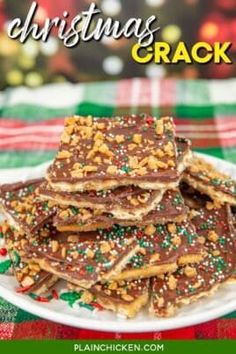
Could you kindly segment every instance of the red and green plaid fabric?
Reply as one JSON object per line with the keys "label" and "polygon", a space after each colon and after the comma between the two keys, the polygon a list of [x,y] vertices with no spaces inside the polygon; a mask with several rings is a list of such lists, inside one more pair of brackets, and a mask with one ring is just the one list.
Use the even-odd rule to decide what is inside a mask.
{"label": "red and green plaid fabric", "polygon": [[[236,163],[236,80],[191,80],[187,81],[170,79],[160,80],[138,79],[84,84],[60,84],[50,85],[34,90],[21,87],[0,93],[0,168],[33,166],[53,158],[58,145],[60,132],[62,131],[64,116],[76,114],[82,115],[109,116],[134,113],[145,112],[158,116],[172,115],[175,119],[179,135],[183,135],[192,139],[194,149]],[[129,339],[133,338],[146,339],[168,339],[175,338],[180,339],[209,338],[236,338],[236,312],[224,317],[204,324],[171,331],[139,334],[105,333],[73,328],[44,320],[27,313],[19,309],[0,298],[0,339],[22,339],[26,338],[41,339],[57,338],[72,339],[109,339],[118,338]]]}

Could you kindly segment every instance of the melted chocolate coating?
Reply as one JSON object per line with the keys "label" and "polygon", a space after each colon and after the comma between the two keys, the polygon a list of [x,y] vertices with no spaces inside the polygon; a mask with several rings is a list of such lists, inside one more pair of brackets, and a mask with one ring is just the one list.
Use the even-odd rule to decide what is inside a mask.
{"label": "melted chocolate coating", "polygon": [[167,221],[171,221],[179,217],[183,217],[188,213],[188,208],[185,206],[183,198],[178,190],[168,190],[164,195],[161,201],[154,210],[150,211],[147,215],[144,216],[142,220],[123,220],[115,218],[112,214],[104,213],[100,211],[88,209],[81,208],[69,207],[67,209],[58,207],[58,211],[56,216],[54,217],[53,222],[56,227],[59,227],[73,225],[77,225],[81,227],[81,230],[85,225],[87,232],[89,227],[93,230],[95,225],[96,230],[96,224],[102,223],[106,225],[106,228],[108,228],[115,224],[124,225],[124,226],[135,225],[139,226],[151,224],[165,223]]}
{"label": "melted chocolate coating", "polygon": [[[68,118],[65,122],[65,129],[62,137],[58,155],[50,169],[48,175],[48,180],[54,183],[59,182],[64,182],[72,184],[83,181],[114,180],[121,181],[124,179],[135,179],[141,181],[155,181],[170,182],[177,181],[178,177],[177,167],[177,158],[173,122],[171,118],[164,118],[159,120],[156,118],[145,116],[134,116],[129,116],[109,118],[76,117]],[[110,173],[109,166],[114,166],[113,172]],[[156,168],[152,167],[151,160],[155,162]],[[157,125],[161,125],[159,133]],[[159,156],[157,161],[155,156]],[[86,169],[90,165],[91,169]]]}
{"label": "melted chocolate coating", "polygon": [[50,221],[52,217],[55,213],[54,209],[49,207],[47,201],[41,201],[36,193],[36,189],[41,185],[43,179],[37,179],[24,182],[13,183],[0,186],[0,203],[5,214],[10,216],[18,227],[24,230],[24,232],[29,234],[33,233],[37,231],[46,223]]}
{"label": "melted chocolate coating", "polygon": [[203,261],[199,264],[189,267],[185,267],[179,268],[177,272],[172,275],[167,275],[162,278],[153,278],[152,283],[152,303],[154,311],[159,315],[168,314],[168,310],[171,306],[176,305],[184,299],[196,296],[209,292],[214,286],[219,284],[230,278],[235,270],[235,231],[232,222],[232,216],[228,205],[224,205],[220,207],[212,209],[202,208],[198,210],[198,213],[192,220],[197,232],[204,243],[204,247],[207,254]]}

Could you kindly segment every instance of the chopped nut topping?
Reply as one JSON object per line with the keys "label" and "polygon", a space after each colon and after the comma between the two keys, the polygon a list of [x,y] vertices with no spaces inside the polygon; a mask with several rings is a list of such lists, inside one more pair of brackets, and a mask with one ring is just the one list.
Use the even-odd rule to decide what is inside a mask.
{"label": "chopped nut topping", "polygon": [[157,120],[156,124],[156,128],[155,130],[157,135],[163,135],[164,131],[164,125],[162,120]]}
{"label": "chopped nut topping", "polygon": [[88,166],[84,166],[83,169],[84,172],[96,172],[98,168],[96,167],[98,166],[92,166],[86,165]]}
{"label": "chopped nut topping", "polygon": [[64,131],[61,136],[61,141],[66,144],[68,144],[70,141],[70,135],[65,131]]}
{"label": "chopped nut topping", "polygon": [[144,230],[144,233],[149,236],[153,235],[155,233],[156,229],[154,225],[150,224],[151,225],[146,226]]}
{"label": "chopped nut topping", "polygon": [[171,239],[173,244],[176,246],[182,245],[181,244],[181,237],[180,237],[176,235],[177,236],[175,236]]}
{"label": "chopped nut topping", "polygon": [[93,297],[92,293],[88,292],[90,291],[84,290],[81,296],[81,301],[88,304],[92,302],[93,301]]}
{"label": "chopped nut topping", "polygon": [[54,240],[52,241],[51,242],[52,252],[55,253],[57,252],[59,248],[59,244],[58,241]]}
{"label": "chopped nut topping", "polygon": [[156,301],[157,299],[157,306],[160,308],[164,306],[164,298],[162,297],[157,297]]}
{"label": "chopped nut topping", "polygon": [[212,254],[215,258],[216,257],[220,255],[220,251],[218,250],[214,250],[213,252],[212,250]]}
{"label": "chopped nut topping", "polygon": [[208,238],[207,236],[208,240],[209,240],[213,242],[216,242],[218,240],[218,236],[214,230],[210,230],[208,233]]}
{"label": "chopped nut topping", "polygon": [[128,150],[131,151],[132,151],[138,146],[135,144],[129,144],[128,146]]}
{"label": "chopped nut topping", "polygon": [[153,253],[155,254],[151,255],[150,260],[151,263],[155,263],[155,262],[160,260],[160,254],[158,253]]}
{"label": "chopped nut topping", "polygon": [[128,294],[125,294],[121,296],[122,299],[128,302],[130,302],[134,300],[134,296],[133,298],[132,296]]}
{"label": "chopped nut topping", "polygon": [[205,240],[206,241],[205,237],[201,236],[199,236],[198,239],[198,243],[203,244],[205,244]]}
{"label": "chopped nut topping", "polygon": [[24,287],[32,286],[34,283],[34,282],[33,278],[29,276],[25,276],[23,280],[21,281],[21,285]]}
{"label": "chopped nut topping", "polygon": [[129,156],[129,166],[133,169],[139,168],[139,164],[138,159],[136,156]]}
{"label": "chopped nut topping", "polygon": [[116,174],[118,170],[117,167],[118,166],[112,165],[107,168],[107,172],[108,174],[112,174],[112,175]]}
{"label": "chopped nut topping", "polygon": [[68,242],[74,243],[77,243],[78,241],[78,236],[75,235],[72,235],[68,236],[68,240],[67,238]]}
{"label": "chopped nut topping", "polygon": [[58,160],[59,159],[63,159],[70,158],[72,154],[68,151],[66,150],[61,150],[63,151],[59,151],[57,155]]}
{"label": "chopped nut topping", "polygon": [[196,269],[190,266],[186,266],[184,270],[184,274],[188,277],[191,277],[189,278],[196,276],[197,274],[197,273]]}
{"label": "chopped nut topping", "polygon": [[66,258],[66,255],[67,251],[65,247],[63,247],[61,251],[62,258]]}
{"label": "chopped nut topping", "polygon": [[95,254],[94,251],[88,248],[86,251],[86,253],[87,257],[92,259],[92,257],[93,259]]}
{"label": "chopped nut topping", "polygon": [[109,284],[108,288],[111,290],[115,290],[119,287],[118,286],[117,282],[113,281]]}
{"label": "chopped nut topping", "polygon": [[168,280],[167,284],[170,290],[172,290],[176,289],[177,283],[177,279],[172,275],[170,275]]}
{"label": "chopped nut topping", "polygon": [[168,230],[171,234],[175,234],[177,230],[176,227],[177,226],[173,223],[168,223],[167,226]]}
{"label": "chopped nut topping", "polygon": [[141,144],[142,140],[142,135],[140,134],[134,134],[133,137],[133,142],[137,144]]}
{"label": "chopped nut topping", "polygon": [[103,242],[100,247],[101,254],[102,253],[107,253],[111,250],[111,246],[110,246],[109,242]]}
{"label": "chopped nut topping", "polygon": [[115,138],[116,142],[119,144],[124,142],[125,140],[124,135],[116,135]]}

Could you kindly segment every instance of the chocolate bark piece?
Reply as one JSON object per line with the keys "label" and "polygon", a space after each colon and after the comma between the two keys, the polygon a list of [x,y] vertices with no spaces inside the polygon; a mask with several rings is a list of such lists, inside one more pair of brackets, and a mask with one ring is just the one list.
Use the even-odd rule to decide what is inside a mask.
{"label": "chocolate bark piece", "polygon": [[172,118],[167,117],[159,119],[144,115],[136,116],[129,116],[108,118],[82,117],[70,117],[65,120],[65,128],[61,138],[60,148],[56,158],[47,175],[47,179],[54,190],[71,192],[91,190],[103,190],[117,187],[123,185],[135,185],[145,189],[171,188],[177,186],[179,175],[177,167],[177,156],[174,127]]}
{"label": "chocolate bark piece", "polygon": [[[168,223],[164,225],[149,225],[143,228],[133,227],[127,227],[115,226],[114,231],[119,234],[134,235],[139,243],[140,251],[130,259],[125,268],[122,272],[111,278],[114,280],[131,280],[141,278],[149,278],[156,275],[175,271],[178,265],[200,262],[204,256],[202,246],[199,241],[194,226],[190,222],[186,221],[181,223]],[[106,233],[106,229],[101,232]]]}
{"label": "chocolate bark piece", "polygon": [[[49,183],[45,181],[38,189],[41,199],[52,201],[59,205],[74,206],[78,208],[83,208],[98,209],[110,213],[115,217],[119,219],[131,219],[135,220],[142,217],[155,208],[155,207],[161,200],[166,189],[158,190],[143,190],[143,189],[133,185],[127,186],[122,186],[114,189],[99,191],[76,192],[72,193],[63,191],[56,191],[51,187]],[[188,162],[191,156],[190,143],[187,139],[177,137],[176,141],[178,152],[178,167],[181,173],[188,164]]]}
{"label": "chocolate bark piece", "polygon": [[76,234],[66,233],[59,233],[51,238],[47,238],[43,241],[38,242],[35,240],[26,245],[26,249],[32,260],[40,265],[41,268],[55,275],[72,283],[85,288],[89,288],[94,284],[100,281],[107,281],[113,276],[117,274],[123,269],[130,258],[138,251],[139,247],[138,243],[132,236],[128,237],[124,235],[117,235],[111,231],[104,234],[101,232],[96,232]]}
{"label": "chocolate bark piece", "polygon": [[30,260],[23,248],[28,241],[26,235],[21,231],[13,230],[6,221],[2,225],[3,235],[8,252],[8,254],[12,262],[13,270],[15,276],[20,286],[19,291],[26,294],[31,293],[38,295],[45,293],[53,286],[54,286],[58,279],[55,275],[49,273],[41,269],[39,265]]}
{"label": "chocolate bark piece", "polygon": [[13,226],[19,230],[20,229],[24,230],[24,232],[29,234],[34,233],[40,229],[43,225],[51,220],[52,216],[56,211],[50,207],[50,203],[46,201],[41,201],[36,193],[36,189],[39,187],[43,180],[44,179],[36,179],[24,182],[20,182],[16,183],[1,185],[0,188],[0,208],[4,215],[7,219],[11,226]]}
{"label": "chocolate bark piece", "polygon": [[57,192],[53,190],[47,182],[45,182],[39,187],[38,192],[43,200],[49,200],[55,203],[55,205],[66,206],[78,208],[84,208],[98,210],[102,212],[109,213],[118,218],[123,219],[131,219],[135,220],[145,215],[157,205],[162,199],[164,191],[152,190],[144,190],[138,187],[132,186],[124,186],[116,188],[112,190],[80,192],[73,193],[65,192]]}
{"label": "chocolate bark piece", "polygon": [[190,303],[204,296],[208,296],[214,292],[220,285],[228,281],[232,276],[235,270],[235,232],[232,222],[232,217],[229,206],[226,204],[217,208],[213,203],[208,203],[205,207],[198,210],[192,220],[200,237],[205,249],[206,255],[202,262],[196,265],[189,265],[185,267],[181,267],[173,274],[153,278],[151,282],[151,297],[150,312],[160,317],[167,316],[172,316],[176,311],[179,306]]}
{"label": "chocolate bark piece", "polygon": [[228,203],[232,205],[236,205],[236,182],[226,175],[221,173],[214,168],[214,166],[207,162],[203,159],[195,156],[192,161],[191,165],[183,174],[183,180],[191,186],[203,193],[209,196],[213,199],[217,200],[222,203]]}
{"label": "chocolate bark piece", "polygon": [[[89,293],[87,299],[92,299],[95,297],[96,302],[100,304],[104,309],[113,311],[126,317],[131,318],[135,317],[138,312],[148,303],[149,295],[149,279],[138,279],[133,281],[120,281],[122,282],[111,281],[104,284],[100,283],[96,284],[89,289]],[[80,292],[81,288],[78,288],[72,284],[68,284],[69,290],[76,290]],[[86,299],[87,293],[85,293],[84,298]]]}
{"label": "chocolate bark piece", "polygon": [[178,189],[173,190],[169,190],[165,192],[163,197],[158,205],[146,215],[141,218],[134,219],[129,220],[119,219],[115,217],[110,213],[104,213],[100,210],[94,210],[86,208],[66,207],[59,207],[56,215],[53,219],[53,223],[58,230],[62,232],[67,231],[91,231],[100,228],[109,228],[116,224],[124,226],[133,226],[131,225],[142,226],[152,224],[163,224],[170,221],[182,221],[187,218],[188,208],[185,206],[184,201]]}

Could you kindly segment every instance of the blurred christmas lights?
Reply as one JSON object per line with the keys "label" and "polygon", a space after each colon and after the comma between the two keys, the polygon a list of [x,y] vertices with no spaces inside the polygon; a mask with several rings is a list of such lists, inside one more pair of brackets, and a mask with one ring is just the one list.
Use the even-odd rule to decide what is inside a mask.
{"label": "blurred christmas lights", "polygon": [[165,0],[146,0],[147,5],[151,7],[155,7],[162,6],[165,2]]}
{"label": "blurred christmas lights", "polygon": [[174,24],[170,24],[172,25],[167,25],[167,26],[163,28],[162,33],[161,32],[163,40],[169,43],[174,43],[178,41],[181,37],[182,36],[182,32],[180,27]]}
{"label": "blurred christmas lights", "polygon": [[43,78],[39,73],[35,72],[31,72],[27,74],[25,78],[25,82],[28,86],[32,87],[36,87],[42,85],[43,83]]}
{"label": "blurred christmas lights", "polygon": [[147,65],[145,70],[146,74],[147,77],[152,78],[162,78],[166,75],[166,71],[164,67],[165,66],[154,64],[151,64]]}
{"label": "blurred christmas lights", "polygon": [[[85,46],[81,52],[75,49],[63,52],[63,47],[54,36],[53,30],[48,43],[42,43],[30,40],[23,45],[7,38],[6,31],[10,19],[21,14],[27,13],[29,3],[12,0],[14,7],[9,5],[7,1],[0,0],[1,7],[0,12],[0,57],[1,61],[0,72],[0,87],[23,85],[37,86],[45,82],[61,82],[67,80],[75,81],[108,79],[116,74],[118,79],[127,74],[126,62],[131,40],[123,38],[116,40],[105,36],[99,44],[102,51],[91,45]],[[162,22],[159,40],[164,40],[175,46],[180,39],[190,44],[199,41],[205,41],[212,44],[216,41],[223,42],[228,41],[233,43],[231,51],[235,58],[236,48],[236,0],[214,0],[210,1],[190,0],[182,0],[181,5],[181,14],[178,8],[180,5],[178,1],[156,0],[134,1],[108,0],[98,0],[96,5],[104,11],[105,16],[117,16],[122,21],[134,14],[144,18],[151,14],[157,14]],[[222,65],[207,64],[200,67],[196,65],[181,66],[177,65],[170,67],[153,64],[129,66],[129,76],[163,77],[168,76],[189,79],[194,79],[199,77],[218,78],[225,78],[235,76],[236,72],[235,65]],[[81,1],[71,0],[59,0],[52,2],[45,0],[38,0],[40,8],[37,19],[38,23],[44,22],[46,16],[53,17],[62,14],[64,10],[68,10],[72,16],[80,13],[92,0]],[[171,25],[173,18],[176,23]]]}
{"label": "blurred christmas lights", "polygon": [[216,5],[222,9],[229,10],[235,10],[236,5],[236,1],[234,0],[215,0]]}
{"label": "blurred christmas lights", "polygon": [[121,12],[122,6],[119,0],[103,0],[101,3],[101,8],[105,15],[112,16],[116,16]]}
{"label": "blurred christmas lights", "polygon": [[35,58],[33,57],[28,56],[24,54],[23,54],[19,56],[17,60],[17,64],[23,69],[27,70],[32,68],[35,64]]}
{"label": "blurred christmas lights", "polygon": [[24,77],[22,72],[18,70],[10,70],[6,75],[6,80],[9,85],[14,86],[21,85],[23,83]]}
{"label": "blurred christmas lights", "polygon": [[57,39],[53,37],[49,37],[51,38],[48,38],[47,42],[40,42],[40,51],[46,56],[51,56],[56,54],[59,48],[59,44]]}
{"label": "blurred christmas lights", "polygon": [[108,74],[113,75],[117,75],[121,73],[123,69],[124,64],[121,58],[117,56],[110,56],[106,58],[105,58],[103,62],[103,70]]}
{"label": "blurred christmas lights", "polygon": [[19,43],[16,42],[9,39],[5,33],[1,33],[3,34],[0,34],[0,55],[7,57],[16,55],[20,48],[20,47]]}
{"label": "blurred christmas lights", "polygon": [[23,53],[24,53],[29,56],[34,57],[36,57],[38,55],[39,51],[39,43],[31,39],[28,40],[23,44],[21,46]]}

